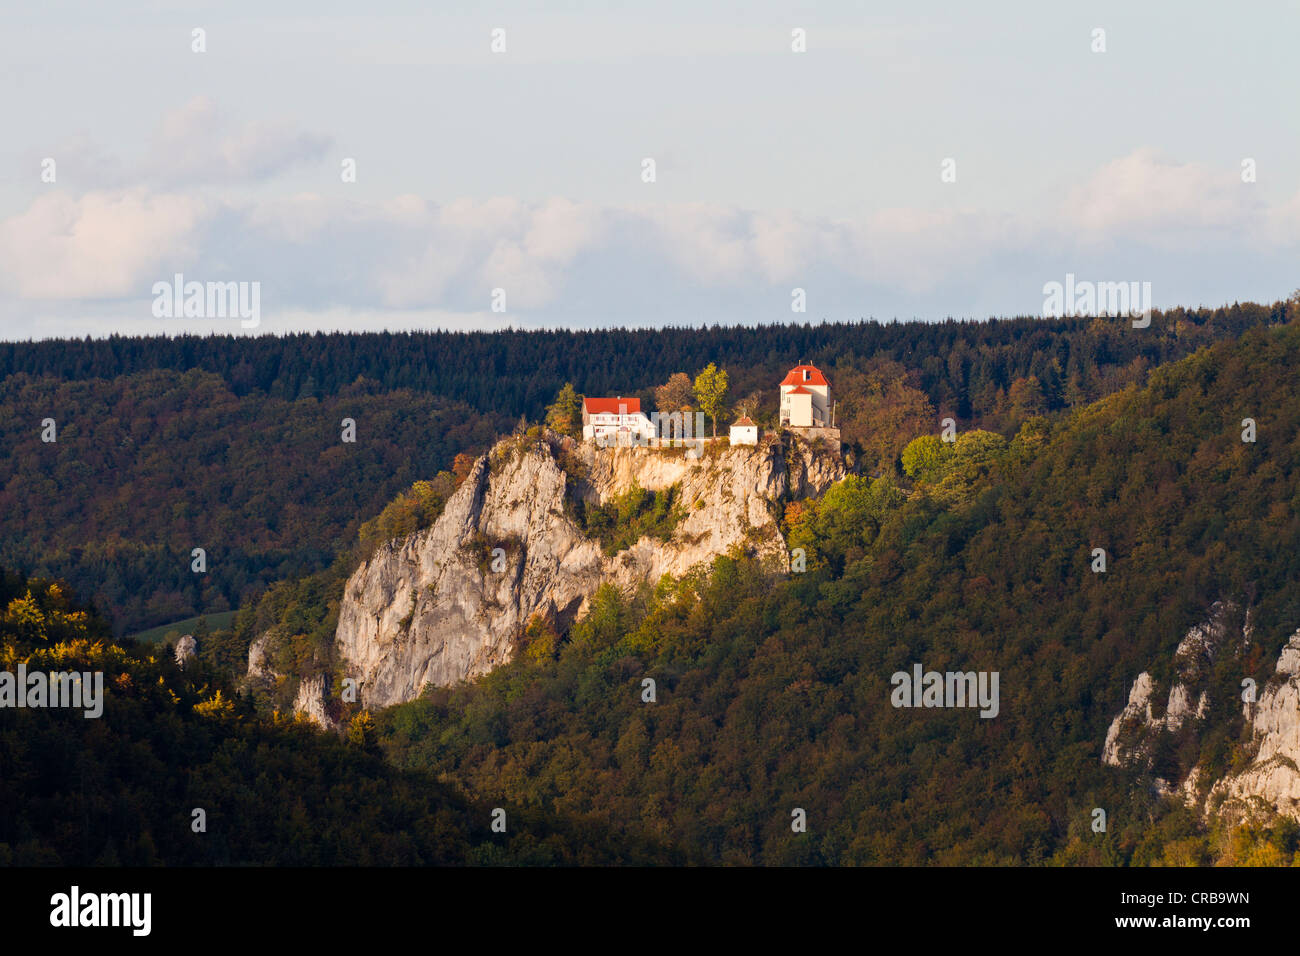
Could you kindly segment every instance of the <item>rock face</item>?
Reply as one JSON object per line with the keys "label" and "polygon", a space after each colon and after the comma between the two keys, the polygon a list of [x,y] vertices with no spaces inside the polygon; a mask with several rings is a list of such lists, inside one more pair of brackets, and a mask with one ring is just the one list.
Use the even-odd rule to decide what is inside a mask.
{"label": "rock face", "polygon": [[1233,817],[1249,816],[1259,807],[1268,807],[1300,821],[1300,674],[1300,629],[1291,636],[1280,653],[1274,677],[1259,696],[1258,703],[1244,703],[1243,708],[1257,750],[1250,764],[1239,773],[1217,781],[1210,790],[1206,807],[1217,807],[1220,813]]}
{"label": "rock face", "polygon": [[[1193,766],[1179,786],[1156,777],[1153,786],[1161,794],[1178,794],[1190,806],[1200,806],[1204,812],[1234,821],[1273,811],[1300,820],[1300,631],[1293,633],[1280,653],[1273,677],[1261,691],[1256,702],[1244,702],[1245,736],[1254,752],[1248,764],[1238,771],[1214,780],[1201,763]],[[1191,629],[1180,644],[1174,656],[1174,678],[1163,715],[1156,717],[1152,703],[1157,695],[1151,674],[1143,672],[1134,682],[1126,705],[1110,726],[1103,749],[1103,763],[1146,771],[1151,769],[1154,751],[1163,734],[1196,733],[1209,705],[1207,692],[1199,687],[1208,675],[1208,668],[1220,655],[1245,651],[1254,639],[1248,610],[1239,628],[1240,610],[1235,604],[1215,603],[1207,623]]]}
{"label": "rock face", "polygon": [[[1238,628],[1240,608],[1232,603],[1216,602],[1211,608],[1206,622],[1189,629],[1176,650],[1173,661],[1174,676],[1162,715],[1156,717],[1152,702],[1156,697],[1154,680],[1148,671],[1139,674],[1131,688],[1127,704],[1110,725],[1103,747],[1102,762],[1114,766],[1137,767],[1149,771],[1160,735],[1180,732],[1189,721],[1202,720],[1208,711],[1209,697],[1203,686],[1209,677],[1209,668],[1221,654],[1247,646],[1251,640],[1249,618]],[[1157,789],[1167,785],[1166,781],[1157,781]]]}
{"label": "rock face", "polygon": [[[1134,737],[1145,736],[1163,728],[1163,722],[1153,716],[1151,701],[1155,689],[1149,673],[1143,672],[1136,678],[1130,692],[1127,704],[1110,724],[1103,749],[1102,763],[1114,766],[1122,766],[1132,762],[1135,755]],[[1123,733],[1126,739],[1125,745],[1121,746],[1120,738]]]}
{"label": "rock face", "polygon": [[197,644],[195,639],[192,635],[186,634],[180,638],[175,647],[175,662],[183,669],[188,661],[197,655]]}
{"label": "rock face", "polygon": [[328,714],[326,703],[327,677],[323,674],[301,677],[283,674],[275,670],[270,661],[271,634],[267,632],[258,636],[250,645],[247,673],[243,686],[243,690],[268,695],[275,693],[285,682],[297,680],[296,692],[292,705],[292,712],[306,718],[324,729],[334,729],[338,724]]}
{"label": "rock face", "polygon": [[[446,685],[487,672],[510,658],[515,640],[536,613],[566,624],[579,616],[602,581],[627,589],[667,574],[678,575],[737,546],[768,561],[775,570],[788,569],[788,556],[775,518],[784,495],[818,495],[846,473],[840,455],[789,439],[764,438],[757,446],[728,448],[691,459],[687,449],[596,448],[547,433],[541,441],[507,440],[478,460],[433,527],[381,547],[346,583],[334,645],[348,675],[357,678],[363,704],[376,708],[417,698],[425,684]],[[684,514],[667,542],[644,538],[611,558],[575,524],[568,499],[602,502],[635,486],[654,491],[678,485]]]}
{"label": "rock face", "polygon": [[294,705],[294,712],[302,715],[323,728],[331,729],[336,725],[327,714],[325,704],[325,678],[323,674],[301,679]]}
{"label": "rock face", "polygon": [[269,634],[262,634],[250,644],[247,674],[249,680],[253,681],[272,678],[274,674],[269,666],[267,649]]}

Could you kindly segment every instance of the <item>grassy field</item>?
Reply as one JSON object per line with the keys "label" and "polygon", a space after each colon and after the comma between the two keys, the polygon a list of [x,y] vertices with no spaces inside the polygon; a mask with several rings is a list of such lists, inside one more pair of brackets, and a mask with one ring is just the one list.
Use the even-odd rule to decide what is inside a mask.
{"label": "grassy field", "polygon": [[[179,635],[192,633],[200,618],[194,617],[187,619],[159,626],[127,636],[128,638],[147,643],[160,643],[168,633],[174,631]],[[225,630],[232,627],[235,611],[229,611],[205,615],[209,631]]]}

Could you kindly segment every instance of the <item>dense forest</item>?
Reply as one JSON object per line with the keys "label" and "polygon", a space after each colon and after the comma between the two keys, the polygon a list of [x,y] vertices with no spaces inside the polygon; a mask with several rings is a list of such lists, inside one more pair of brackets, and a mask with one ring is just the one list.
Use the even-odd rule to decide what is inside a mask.
{"label": "dense forest", "polygon": [[[428,366],[411,358],[440,336],[303,337],[266,343],[280,358],[230,380],[240,340],[174,340],[136,351],[133,339],[3,346],[26,364],[0,383],[12,458],[6,462],[4,560],[42,574],[0,573],[0,651],[5,665],[104,668],[112,705],[98,721],[74,712],[0,710],[0,805],[20,808],[0,820],[0,863],[553,863],[1278,865],[1300,861],[1300,826],[1280,818],[1229,828],[1155,795],[1148,776],[1101,765],[1101,743],[1138,670],[1167,668],[1173,648],[1217,599],[1249,605],[1258,638],[1250,650],[1215,661],[1205,733],[1181,736],[1160,758],[1160,772],[1177,779],[1195,764],[1216,775],[1241,767],[1250,743],[1235,696],[1242,677],[1267,681],[1281,645],[1300,624],[1300,403],[1300,322],[1279,305],[1160,316],[1144,331],[1115,320],[954,324],[912,330],[912,351],[889,351],[908,336],[893,326],[773,329],[770,353],[758,354],[767,330],[747,330],[751,366],[726,356],[731,329],[665,332],[714,344],[628,376],[649,395],[673,373],[720,360],[741,395],[800,358],[821,362],[855,421],[852,443],[864,467],[818,500],[788,500],[782,530],[807,556],[807,571],[778,577],[740,553],[633,595],[602,587],[587,616],[566,631],[535,618],[511,661],[485,677],[373,715],[350,706],[337,735],[283,717],[290,700],[241,697],[236,682],[254,635],[282,628],[281,673],[333,673],[329,649],[342,582],[369,548],[431,522],[487,443],[522,417],[536,419],[567,380],[583,392],[603,391],[598,352],[552,365],[540,407],[494,409],[491,383],[465,395],[430,394]],[[998,671],[1001,713],[985,721],[972,709],[893,709],[889,675],[919,662],[932,669]],[[179,669],[169,650],[122,640],[121,612],[132,624],[239,605],[234,629],[203,635],[199,658]],[[630,533],[663,531],[675,519],[672,494],[635,494],[580,516],[589,534],[616,549]],[[336,394],[288,388],[315,350],[342,341]],[[402,360],[414,380],[391,384],[356,370],[387,339],[421,344]],[[517,335],[539,361],[570,332],[471,336],[467,366]],[[192,581],[190,548],[225,535],[243,549],[221,574],[222,545],[201,588]],[[843,353],[802,352],[801,334],[843,335]],[[979,367],[1005,376],[973,401],[968,376]],[[962,422],[955,443],[936,438],[937,415],[947,409]],[[1057,378],[1027,340],[1081,373]],[[127,374],[96,379],[101,355],[119,355]],[[510,837],[489,831],[491,808],[509,808]],[[635,344],[642,333],[611,331],[583,341]],[[191,808],[208,809],[209,834],[190,831]],[[57,445],[40,442],[40,420],[60,421]],[[342,417],[359,423],[355,445],[338,441]],[[1090,831],[1093,807],[1107,808],[1110,829]],[[947,349],[974,350],[980,359],[954,365]],[[1109,553],[1106,573],[1091,570],[1093,547]],[[1241,419],[1257,421],[1257,442],[1242,442]],[[807,812],[807,833],[791,830],[794,809]]]}
{"label": "dense forest", "polygon": [[[225,611],[255,601],[269,583],[324,568],[397,493],[449,466],[458,452],[482,447],[511,424],[507,418],[472,411],[467,405],[404,389],[385,391],[372,382],[355,382],[326,399],[283,399],[258,392],[237,396],[223,380],[210,372],[157,370],[103,380],[66,381],[16,374],[0,383],[0,426],[8,453],[0,458],[0,563],[65,581],[107,613],[119,635],[203,613]],[[54,419],[56,442],[43,442],[41,420]],[[355,443],[342,441],[345,417],[355,421]],[[204,549],[204,571],[194,571],[194,548]]]}
{"label": "dense forest", "polygon": [[[728,370],[735,399],[750,398],[755,418],[774,419],[779,378],[798,360],[816,362],[830,375],[845,440],[867,472],[895,470],[903,444],[949,414],[965,425],[1011,434],[1027,417],[1066,410],[1143,381],[1151,368],[1247,330],[1285,321],[1288,305],[1156,312],[1149,328],[1138,330],[1119,318],[1019,319],[936,323],[876,323],[627,330],[131,338],[0,343],[0,439],[9,453],[0,458],[0,563],[65,581],[106,613],[119,635],[197,615],[252,605],[270,583],[325,569],[356,542],[360,527],[415,482],[452,470],[456,454],[479,453],[522,418],[536,421],[566,382],[582,393],[638,396],[653,404],[654,390],[677,372],[695,373],[712,361]],[[192,571],[194,548],[204,548],[206,570]],[[345,417],[355,421],[355,442],[343,441]]]}
{"label": "dense forest", "polygon": [[157,369],[209,371],[221,378],[238,397],[255,391],[286,400],[332,397],[360,378],[376,382],[383,390],[410,389],[466,402],[478,410],[535,420],[565,381],[587,394],[651,397],[650,390],[677,371],[697,371],[712,361],[738,375],[738,392],[772,387],[790,366],[804,360],[828,369],[874,359],[895,362],[916,373],[915,386],[936,406],[966,421],[996,414],[1016,380],[1036,378],[1045,411],[1092,400],[1132,381],[1134,374],[1255,326],[1283,321],[1287,306],[1247,304],[1221,308],[1154,312],[1149,329],[1133,330],[1126,319],[1078,317],[1047,320],[1035,317],[978,321],[791,324],[694,328],[398,333],[318,333],[282,336],[137,337],[0,343],[0,380],[17,373],[66,381],[114,378]]}
{"label": "dense forest", "polygon": [[216,670],[193,658],[182,669],[165,649],[113,642],[107,624],[89,608],[77,606],[56,583],[0,572],[0,664],[6,671],[104,671],[103,715],[87,720],[80,709],[0,709],[0,866],[303,865],[541,865],[686,862],[686,858],[656,842],[622,838],[594,819],[555,815],[507,803],[504,833],[492,829],[494,805],[474,801],[426,773],[394,769],[381,755],[365,722],[355,720],[348,737],[320,733],[306,722],[258,714]]}
{"label": "dense forest", "polygon": [[[1291,863],[1300,829],[1287,819],[1238,828],[1206,824],[1174,801],[1160,802],[1147,781],[1100,763],[1101,743],[1138,670],[1165,667],[1180,639],[1220,597],[1250,603],[1258,639],[1249,653],[1216,661],[1207,732],[1167,755],[1177,775],[1198,762],[1212,776],[1240,766],[1246,743],[1236,692],[1244,676],[1267,681],[1281,645],[1300,624],[1300,497],[1300,371],[1300,326],[1253,332],[1156,371],[1145,389],[1131,387],[1059,420],[1030,418],[1011,439],[976,431],[939,453],[925,437],[907,450],[904,477],[850,477],[819,501],[791,502],[785,516],[791,545],[809,550],[808,570],[777,583],[741,555],[718,558],[708,571],[633,597],[603,588],[589,615],[562,636],[537,621],[515,661],[478,680],[378,714],[379,743],[398,765],[428,769],[485,799],[508,796],[542,810],[590,815],[625,834],[651,835],[719,864],[1104,864]],[[995,721],[962,709],[910,710],[890,707],[890,675],[919,661],[933,669],[1000,672],[1002,710]],[[1102,835],[1089,828],[1092,807],[1107,808],[1112,826]],[[1112,556],[1106,573],[1092,571],[1090,550],[1100,545]],[[1258,422],[1258,442],[1243,443],[1241,420]],[[791,831],[793,809],[807,811],[808,833]],[[659,685],[656,703],[640,696],[647,676]]]}

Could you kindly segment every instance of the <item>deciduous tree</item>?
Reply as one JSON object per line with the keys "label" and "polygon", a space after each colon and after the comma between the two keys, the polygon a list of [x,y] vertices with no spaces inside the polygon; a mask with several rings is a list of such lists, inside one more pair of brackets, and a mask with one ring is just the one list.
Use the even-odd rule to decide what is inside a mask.
{"label": "deciduous tree", "polygon": [[719,369],[711,362],[696,378],[694,384],[694,392],[700,409],[712,419],[713,435],[716,439],[717,417],[724,412],[728,385],[728,377],[725,369]]}
{"label": "deciduous tree", "polygon": [[682,372],[677,372],[672,375],[664,385],[658,386],[655,390],[655,397],[656,409],[662,413],[684,412],[689,410],[694,399],[694,394],[692,382],[689,376]]}

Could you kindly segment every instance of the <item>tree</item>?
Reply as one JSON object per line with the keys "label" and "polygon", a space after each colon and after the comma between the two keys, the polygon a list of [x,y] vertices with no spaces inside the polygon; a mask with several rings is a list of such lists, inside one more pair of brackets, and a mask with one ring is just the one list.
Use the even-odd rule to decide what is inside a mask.
{"label": "tree", "polygon": [[28,588],[25,597],[11,599],[0,624],[23,640],[46,639],[45,617],[30,588]]}
{"label": "tree", "polygon": [[352,717],[347,730],[347,739],[351,744],[369,752],[377,752],[376,733],[376,726],[372,715],[369,710],[361,710]]}
{"label": "tree", "polygon": [[545,422],[553,430],[560,434],[575,437],[575,423],[580,421],[580,400],[571,383],[566,383],[557,394],[553,403],[546,408]]}
{"label": "tree", "polygon": [[901,461],[904,472],[909,478],[922,481],[935,480],[942,476],[946,462],[951,455],[951,447],[936,435],[922,435],[910,442],[902,452]]}
{"label": "tree", "polygon": [[1010,417],[1016,425],[1031,417],[1042,414],[1047,410],[1047,404],[1040,381],[1035,375],[1016,379],[1009,388],[1007,399],[1010,409]]}
{"label": "tree", "polygon": [[725,369],[719,369],[711,362],[696,378],[694,384],[694,392],[700,409],[711,417],[713,428],[713,437],[716,438],[717,417],[724,412],[724,404],[728,387],[728,377]]}
{"label": "tree", "polygon": [[953,447],[954,457],[959,464],[985,468],[996,462],[1002,455],[1008,444],[1006,438],[998,433],[980,429],[963,431],[958,437]]}
{"label": "tree", "polygon": [[678,372],[673,374],[665,384],[655,389],[655,399],[656,409],[662,413],[685,412],[689,410],[694,398],[692,382],[689,376],[682,372]]}
{"label": "tree", "polygon": [[465,452],[461,452],[456,455],[453,461],[452,472],[454,477],[456,488],[465,481],[469,475],[475,462],[475,458]]}
{"label": "tree", "polygon": [[742,415],[752,418],[756,410],[761,403],[762,395],[761,390],[755,390],[737,403],[737,407]]}

